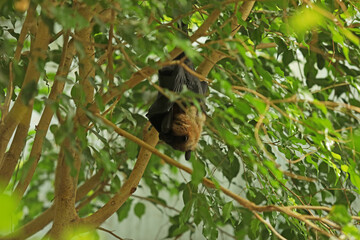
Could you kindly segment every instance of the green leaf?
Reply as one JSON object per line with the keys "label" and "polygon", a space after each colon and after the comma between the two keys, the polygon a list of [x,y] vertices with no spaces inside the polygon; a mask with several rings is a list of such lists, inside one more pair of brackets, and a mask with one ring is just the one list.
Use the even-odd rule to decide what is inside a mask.
{"label": "green leaf", "polygon": [[345,172],[348,172],[349,168],[347,165],[341,165],[341,170]]}
{"label": "green leaf", "polygon": [[296,13],[297,14],[293,16],[289,19],[289,23],[293,30],[294,31],[299,35],[303,34],[307,31],[316,27],[317,26],[322,24],[323,20],[324,17],[316,11],[310,8],[304,7],[303,8],[299,8]]}
{"label": "green leaf", "polygon": [[186,203],[183,209],[180,214],[179,222],[183,225],[184,224],[190,219],[191,213],[195,199],[191,199],[190,201]]}
{"label": "green leaf", "polygon": [[5,234],[10,233],[10,232],[13,228],[13,226],[16,226],[21,217],[21,215],[17,210],[18,206],[17,202],[13,198],[8,195],[4,194],[0,194],[0,234]]}
{"label": "green leaf", "polygon": [[331,154],[335,159],[340,160],[341,160],[341,156],[339,154],[332,152],[331,151]]}
{"label": "green leaf", "polygon": [[314,100],[313,102],[315,106],[319,109],[326,115],[327,113],[327,109],[325,105],[317,100]]}
{"label": "green leaf", "polygon": [[346,236],[350,239],[360,239],[360,231],[357,227],[352,224],[348,224],[342,228],[342,230]]}
{"label": "green leaf", "polygon": [[348,169],[348,173],[350,174],[350,179],[352,184],[357,188],[357,192],[360,193],[360,175],[356,169],[356,165],[352,162],[352,164],[350,165]]}
{"label": "green leaf", "polygon": [[257,219],[255,218],[251,220],[250,224],[250,228],[254,236],[256,236],[258,232],[260,224],[260,221]]}
{"label": "green leaf", "polygon": [[52,7],[50,8],[56,19],[64,28],[66,30],[73,28],[80,29],[87,27],[89,23],[80,13],[73,9],[65,6],[58,6],[56,7]]}
{"label": "green leaf", "polygon": [[332,207],[330,212],[329,215],[330,219],[338,223],[343,226],[349,223],[352,219],[348,212],[347,208],[343,205],[336,205]]}
{"label": "green leaf", "polygon": [[120,222],[128,217],[129,212],[131,208],[132,203],[132,199],[130,199],[126,201],[120,208],[117,212],[118,220]]}
{"label": "green leaf", "polygon": [[248,94],[247,93],[244,97],[245,99],[249,101],[249,103],[250,103],[255,106],[256,109],[258,110],[259,114],[263,114],[265,113],[266,105],[263,101]]}
{"label": "green leaf", "polygon": [[142,203],[137,203],[134,208],[134,212],[137,217],[140,218],[145,214],[145,212],[146,206]]}
{"label": "green leaf", "polygon": [[233,205],[231,201],[229,202],[227,202],[223,207],[223,213],[222,215],[224,219],[224,223],[225,222],[231,217],[231,212],[233,208]]}
{"label": "green leaf", "polygon": [[201,182],[206,173],[205,168],[205,164],[197,159],[192,159],[193,172],[191,176],[191,180],[192,184],[197,185]]}
{"label": "green leaf", "polygon": [[76,103],[80,105],[84,105],[86,101],[86,98],[85,93],[81,85],[79,84],[74,84],[73,88],[71,90],[71,95]]}

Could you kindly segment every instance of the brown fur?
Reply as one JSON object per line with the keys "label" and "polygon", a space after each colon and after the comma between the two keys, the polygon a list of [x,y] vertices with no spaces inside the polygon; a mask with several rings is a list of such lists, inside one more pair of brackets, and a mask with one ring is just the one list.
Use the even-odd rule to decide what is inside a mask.
{"label": "brown fur", "polygon": [[191,106],[185,110],[187,112],[179,111],[174,113],[173,121],[172,126],[172,132],[174,136],[186,136],[188,137],[187,141],[179,143],[173,143],[172,146],[175,149],[185,152],[191,150],[195,150],[201,134],[203,125],[206,119],[206,115],[203,113],[199,113],[195,106]]}

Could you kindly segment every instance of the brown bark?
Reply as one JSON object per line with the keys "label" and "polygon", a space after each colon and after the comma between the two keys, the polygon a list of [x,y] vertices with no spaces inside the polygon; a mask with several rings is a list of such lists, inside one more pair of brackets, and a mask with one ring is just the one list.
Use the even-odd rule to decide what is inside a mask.
{"label": "brown bark", "polygon": [[[20,157],[22,151],[25,145],[31,117],[32,113],[32,105],[27,111],[23,119],[19,124],[17,129],[9,151],[5,154],[4,159],[5,164],[1,165],[1,159],[0,162],[0,182],[1,180],[0,193],[7,186],[9,182],[13,172]],[[23,45],[29,31],[34,28],[35,22],[35,8],[31,7],[27,12],[27,14],[17,42],[17,45],[14,56],[14,61],[18,62],[20,60],[21,52],[23,48]],[[13,80],[12,63],[10,63],[10,77],[7,89],[7,93],[4,104],[1,110],[1,120],[4,120],[8,112],[12,95],[13,87]]]}
{"label": "brown bark", "polygon": [[39,18],[39,25],[37,33],[33,44],[30,53],[30,60],[27,69],[22,87],[20,93],[15,102],[14,105],[10,111],[6,116],[0,126],[0,166],[1,168],[4,161],[4,156],[7,146],[12,135],[16,127],[23,118],[27,111],[32,109],[30,105],[26,105],[23,101],[22,97],[23,91],[27,86],[33,82],[37,83],[39,79],[40,75],[40,71],[38,68],[37,63],[45,59],[46,55],[47,48],[50,40],[50,36],[48,28],[46,24]]}
{"label": "brown bark", "polygon": [[[75,209],[76,189],[77,177],[77,173],[80,167],[79,164],[81,162],[77,159],[78,155],[74,153],[71,145],[70,147],[70,139],[65,139],[60,151],[58,162],[56,169],[55,176],[55,192],[54,205],[55,209],[54,218],[54,222],[51,231],[51,237],[54,239],[62,239],[64,233],[71,230],[71,223],[76,222],[79,218]],[[71,172],[75,170],[76,177],[72,177]]]}
{"label": "brown bark", "polygon": [[31,107],[27,112],[24,117],[21,121],[18,126],[9,151],[5,154],[4,163],[0,169],[0,193],[5,189],[9,182],[17,164],[20,158],[20,156],[24,148],[28,134],[29,127],[32,114],[32,104]]}
{"label": "brown bark", "polygon": [[34,27],[36,23],[35,14],[35,7],[30,7],[27,12],[27,14],[22,28],[20,34],[19,38],[18,38],[16,50],[14,55],[14,59],[15,61],[19,61],[20,60],[21,52],[22,51],[24,42],[29,31],[30,30]]}
{"label": "brown bark", "polygon": [[[15,62],[19,62],[24,42],[28,33],[30,29],[32,29],[35,24],[35,8],[33,7],[27,11],[27,14],[17,42],[17,46],[15,52],[13,61],[14,60]],[[2,123],[4,119],[8,113],[12,96],[13,86],[13,72],[12,65],[13,67],[13,62],[11,62],[9,68],[10,74],[10,78],[8,82],[7,91],[6,97],[3,105],[0,107],[1,111],[1,121]]]}
{"label": "brown bark", "polygon": [[[54,223],[50,233],[53,239],[61,239],[64,233],[71,230],[75,227],[76,223],[79,218],[76,212],[75,206],[75,202],[77,184],[81,163],[78,139],[75,139],[75,144],[70,144],[71,140],[68,139],[69,142],[64,142],[61,149],[62,155],[59,159],[56,171],[55,194],[55,214]],[[93,101],[94,95],[94,88],[91,83],[91,79],[94,79],[95,75],[95,70],[94,66],[95,62],[95,52],[92,36],[92,25],[76,32],[76,37],[82,45],[84,52],[78,51],[79,63],[79,83],[85,95],[85,102],[77,102],[78,106],[76,112],[76,116],[85,115],[83,108],[89,103]],[[80,14],[88,21],[90,22],[92,18],[92,12],[85,8],[79,10]],[[72,158],[70,161],[66,160],[65,151],[71,152]],[[76,120],[73,132],[75,134],[79,126]],[[69,162],[71,162],[72,166],[69,166]],[[74,175],[70,173],[74,171]]]}
{"label": "brown bark", "polygon": [[[18,198],[22,197],[29,184],[36,169],[38,162],[40,158],[43,145],[43,142],[54,114],[54,112],[50,105],[46,105],[45,107],[38,125],[37,125],[35,138],[33,144],[30,154],[29,159],[31,165],[26,175],[21,176],[20,180],[14,192]],[[54,83],[51,90],[48,100],[50,103],[56,100],[59,95],[63,91],[65,84],[64,78],[67,76],[75,53],[74,43],[72,39],[68,44],[68,37],[65,37],[63,51],[61,60],[56,74]]]}

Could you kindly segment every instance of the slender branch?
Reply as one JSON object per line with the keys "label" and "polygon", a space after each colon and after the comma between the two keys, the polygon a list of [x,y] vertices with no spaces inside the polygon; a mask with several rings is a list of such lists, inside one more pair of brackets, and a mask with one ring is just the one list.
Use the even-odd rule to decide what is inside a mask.
{"label": "slender branch", "polygon": [[147,148],[154,148],[158,141],[158,132],[153,127],[149,130],[150,125],[146,125],[144,129],[144,142],[134,136],[119,128],[114,124],[100,115],[96,113],[96,117],[100,119],[105,124],[111,127],[115,131],[119,134],[127,138],[129,138],[135,141],[143,143],[146,147],[139,144],[141,147],[138,158],[132,171],[130,175],[126,181],[121,187],[119,191],[101,208],[92,215],[81,220],[81,223],[88,225],[95,228],[98,227],[107,219],[120,208],[123,204],[136,190],[139,182],[142,177],[152,153]]}
{"label": "slender branch", "polygon": [[252,212],[258,220],[259,220],[267,226],[275,235],[276,236],[280,239],[282,240],[286,240],[286,238],[285,238],[275,230],[275,228],[268,222],[262,218],[259,214],[254,211],[252,211]]}
{"label": "slender branch", "polygon": [[[220,52],[213,52],[210,57],[206,59],[201,63],[197,69],[198,73],[204,76],[207,76],[216,63],[226,57]],[[239,11],[242,15],[242,19],[245,21],[249,15],[253,6],[255,2],[256,1],[246,1],[245,0],[239,9]],[[233,36],[239,31],[240,27],[236,24],[235,30],[234,28],[230,35]],[[232,22],[232,26],[235,26],[234,22]],[[237,11],[237,9],[234,10]]]}
{"label": "slender branch", "polygon": [[300,157],[299,159],[295,160],[287,160],[290,164],[294,164],[299,162],[306,158],[308,156],[317,152],[317,150],[316,150],[309,152],[306,154]]}
{"label": "slender branch", "polygon": [[256,141],[261,150],[264,152],[265,156],[269,158],[270,160],[275,162],[275,160],[271,154],[267,151],[264,145],[259,136],[259,131],[260,127],[262,124],[265,118],[265,114],[268,112],[270,105],[269,103],[268,103],[263,113],[261,113],[258,120],[254,130],[254,133]]}
{"label": "slender branch", "polygon": [[22,86],[21,90],[12,108],[6,116],[4,120],[0,126],[0,168],[4,161],[4,156],[7,146],[12,135],[15,129],[26,113],[30,106],[24,103],[22,95],[28,84],[37,83],[39,79],[40,75],[39,68],[35,65],[44,58],[45,60],[48,45],[50,38],[49,30],[47,24],[39,18],[40,22],[36,36],[31,48],[30,55],[31,55],[30,59]]}
{"label": "slender branch", "polygon": [[133,194],[132,196],[139,199],[148,201],[153,203],[164,207],[165,208],[167,208],[174,211],[178,213],[180,213],[180,210],[177,209],[173,207],[167,205],[158,200],[147,197],[144,197]]}
{"label": "slender branch", "polygon": [[11,99],[13,95],[13,78],[14,80],[13,73],[13,62],[10,62],[9,67],[9,81],[7,87],[7,91],[3,106],[0,106],[1,113],[1,117],[0,122],[1,124],[3,122],[5,117],[8,113],[11,101]]}
{"label": "slender branch", "polygon": [[31,105],[31,109],[28,110],[24,117],[19,124],[16,130],[15,135],[10,148],[8,152],[5,154],[4,159],[5,162],[0,169],[0,180],[1,178],[0,193],[4,190],[8,184],[14,171],[19,160],[26,143],[26,139],[28,135],[28,131],[30,126],[30,122],[32,114],[32,103]]}
{"label": "slender branch", "polygon": [[[51,105],[47,104],[45,107],[39,122],[36,129],[36,133],[34,141],[31,150],[28,162],[29,162],[30,166],[25,175],[21,176],[21,178],[14,192],[18,198],[21,198],[29,185],[37,166],[37,164],[40,158],[44,140],[54,113],[52,109]],[[54,83],[51,90],[48,100],[51,102],[55,101],[64,88],[65,84],[64,78],[67,76],[75,53],[74,41],[70,41],[68,44],[68,35],[65,35],[64,40],[63,50],[61,60],[56,74]]]}
{"label": "slender branch", "polygon": [[125,240],[124,239],[113,233],[114,232],[101,227],[98,227],[97,229],[108,233],[117,239],[121,240]]}
{"label": "slender branch", "polygon": [[327,219],[322,217],[312,216],[305,216],[303,217],[310,220],[314,220],[319,221],[333,228],[340,230],[341,228],[342,227],[337,224]]}
{"label": "slender branch", "polygon": [[112,8],[111,10],[111,22],[109,32],[109,37],[107,50],[108,58],[108,62],[106,70],[107,74],[107,77],[109,81],[109,86],[110,88],[114,87],[114,80],[113,57],[113,44],[112,44],[114,32],[114,26],[115,12]]}
{"label": "slender branch", "polygon": [[35,13],[35,6],[32,6],[28,9],[25,20],[18,39],[17,42],[17,44],[14,56],[14,60],[18,62],[20,60],[21,54],[21,50],[22,52],[24,42],[30,29],[36,24]]}

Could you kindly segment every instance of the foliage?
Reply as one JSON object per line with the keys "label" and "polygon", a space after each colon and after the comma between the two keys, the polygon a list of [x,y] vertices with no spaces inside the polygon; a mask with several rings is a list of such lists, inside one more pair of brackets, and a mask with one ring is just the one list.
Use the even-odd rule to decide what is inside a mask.
{"label": "foliage", "polygon": [[[244,1],[125,1],[88,1],[33,1],[27,11],[23,12],[21,2],[1,1],[0,42],[0,91],[1,109],[0,142],[0,179],[4,182],[0,188],[0,215],[0,232],[5,240],[11,230],[20,228],[19,236],[31,236],[22,228],[27,222],[42,229],[53,219],[54,223],[51,234],[58,231],[63,234],[83,223],[87,230],[75,230],[76,234],[99,226],[115,211],[119,224],[134,214],[144,224],[153,221],[147,203],[153,204],[168,220],[167,231],[161,238],[188,238],[199,232],[207,239],[327,239],[332,236],[353,239],[360,239],[360,126],[360,4],[353,0],[337,1]],[[193,61],[202,80],[209,82],[209,94],[206,98],[208,116],[201,140],[189,163],[185,163],[183,154],[162,143],[156,145],[159,151],[181,163],[175,163],[131,136],[135,136],[154,146],[158,139],[146,140],[149,129],[145,115],[157,94],[156,71],[182,51]],[[144,158],[141,152],[144,148],[153,152],[143,175],[133,166]],[[169,93],[175,99],[196,97],[186,91],[177,96]],[[142,190],[139,195],[131,195],[137,188],[132,186],[130,194],[123,190],[131,184]],[[189,26],[188,36],[177,24],[180,19]],[[30,118],[41,114],[35,128],[30,127]],[[67,214],[71,219],[57,219],[55,212]],[[115,124],[116,128],[100,118],[99,113]],[[130,174],[142,178],[139,187]],[[51,216],[46,225],[38,216]],[[63,203],[60,196],[69,197],[70,204]],[[4,220],[6,216],[13,218],[12,226]],[[179,199],[182,204],[174,206],[172,199]],[[184,176],[183,170],[192,173],[191,177]],[[187,170],[183,164],[192,166],[193,171]],[[99,238],[90,230],[90,238]]]}

